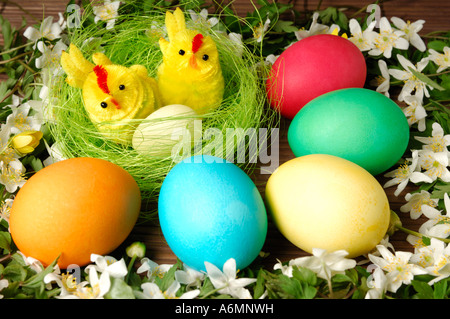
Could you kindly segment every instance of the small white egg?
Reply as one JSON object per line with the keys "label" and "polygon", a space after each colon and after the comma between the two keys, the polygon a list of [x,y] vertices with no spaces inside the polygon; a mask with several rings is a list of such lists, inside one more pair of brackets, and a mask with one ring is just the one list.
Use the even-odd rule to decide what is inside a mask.
{"label": "small white egg", "polygon": [[144,120],[139,125],[134,132],[132,140],[132,146],[138,153],[158,157],[166,157],[171,156],[175,146],[178,150],[183,146],[191,147],[198,136],[201,136],[201,120],[193,109],[187,106],[179,104],[173,104],[162,107],[151,114]]}

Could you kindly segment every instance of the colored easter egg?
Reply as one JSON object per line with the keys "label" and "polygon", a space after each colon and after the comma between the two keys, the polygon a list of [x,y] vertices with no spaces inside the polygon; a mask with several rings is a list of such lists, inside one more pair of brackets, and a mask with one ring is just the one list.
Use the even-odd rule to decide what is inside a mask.
{"label": "colored easter egg", "polygon": [[381,173],[392,167],[403,156],[409,141],[409,127],[406,117],[398,105],[384,95],[373,90],[358,88],[350,88],[327,93],[313,100],[300,110],[291,123],[288,130],[288,141],[291,148],[296,157],[311,154],[326,154],[333,155],[347,159],[361,166],[374,175]]}
{"label": "colored easter egg", "polygon": [[267,230],[267,216],[263,200],[253,181],[236,165],[221,158],[203,155],[187,158],[173,167],[163,182],[158,201],[158,215],[163,234],[170,248],[179,259],[192,268],[199,270],[205,270],[204,261],[212,263],[221,269],[224,263],[230,258],[234,258],[238,269],[242,269],[248,266],[258,255],[265,241]]}
{"label": "colored easter egg", "polygon": [[372,175],[359,166],[347,160],[330,155],[314,154],[295,158],[281,165],[270,177],[266,186],[266,197],[267,207],[279,231],[291,242],[302,250],[311,253],[313,248],[325,249],[329,252],[340,250],[347,250],[349,259],[369,252],[382,240],[388,228],[390,217],[390,211],[388,199],[382,187]]}
{"label": "colored easter egg", "polygon": [[197,114],[191,107],[179,104],[173,104],[164,106],[152,113],[144,120],[139,125],[136,129],[133,135],[132,142],[133,148],[139,153],[153,156],[164,157],[171,156],[173,152],[177,153],[175,147],[179,145],[180,150],[185,142],[190,148],[198,133],[201,135],[201,118],[196,118]]}
{"label": "colored easter egg", "polygon": [[277,59],[273,65],[266,83],[266,90],[271,106],[276,109],[287,118],[292,119],[303,106],[313,99],[325,93],[335,90],[353,87],[363,87],[366,79],[367,70],[364,57],[360,50],[349,40],[335,35],[322,34],[308,37],[301,40],[288,47]]}
{"label": "colored easter egg", "polygon": [[35,258],[45,265],[50,265],[59,255],[58,264],[62,270],[73,264],[81,267],[89,263],[91,254],[105,255],[111,252],[119,246],[127,237],[136,223],[140,210],[141,201],[140,192],[137,184],[130,174],[119,166],[105,160],[92,158],[73,158],[51,164],[34,174],[19,191],[13,202],[10,215],[10,228],[13,241],[21,252],[27,256]]}

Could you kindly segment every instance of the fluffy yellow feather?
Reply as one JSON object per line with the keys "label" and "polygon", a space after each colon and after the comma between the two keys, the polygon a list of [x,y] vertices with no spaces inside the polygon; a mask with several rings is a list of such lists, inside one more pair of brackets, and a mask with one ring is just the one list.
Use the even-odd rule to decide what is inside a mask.
{"label": "fluffy yellow feather", "polygon": [[95,53],[92,57],[94,64],[85,59],[80,51],[75,45],[71,44],[68,52],[63,52],[61,58],[61,64],[67,75],[66,82],[73,87],[81,88],[85,108],[92,122],[105,136],[123,144],[130,144],[134,128],[137,124],[131,123],[130,119],[143,119],[162,105],[156,80],[148,76],[147,69],[141,65],[134,65],[130,67],[114,64],[102,53]]}
{"label": "fluffy yellow feather", "polygon": [[177,8],[174,13],[166,12],[165,23],[168,34],[169,41],[163,38],[158,41],[163,55],[163,61],[158,70],[157,76],[159,89],[161,94],[163,105],[176,104],[182,104],[190,107],[195,110],[198,114],[203,114],[211,111],[218,107],[223,99],[224,87],[224,80],[219,60],[219,54],[215,43],[210,36],[204,36],[200,33],[194,30],[186,29],[185,17],[181,9]]}

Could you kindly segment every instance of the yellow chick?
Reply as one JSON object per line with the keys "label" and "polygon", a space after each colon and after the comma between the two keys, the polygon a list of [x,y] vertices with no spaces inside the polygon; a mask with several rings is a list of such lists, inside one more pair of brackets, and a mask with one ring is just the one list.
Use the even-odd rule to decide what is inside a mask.
{"label": "yellow chick", "polygon": [[156,80],[148,76],[147,69],[141,65],[134,65],[128,68],[120,65],[114,64],[102,53],[95,53],[92,57],[94,64],[85,59],[80,51],[75,45],[71,44],[68,52],[63,52],[61,58],[61,64],[67,75],[66,82],[73,87],[81,88],[85,108],[95,126],[107,137],[121,144],[130,144],[134,129],[138,123],[131,123],[130,119],[144,119],[155,110],[161,106],[161,101]]}
{"label": "yellow chick", "polygon": [[210,36],[204,36],[200,33],[194,30],[186,29],[185,18],[183,13],[178,7],[173,14],[170,12],[166,12],[165,23],[168,34],[169,41],[163,38],[158,41],[163,55],[163,62],[158,68],[157,76],[159,89],[162,97],[163,105],[176,104],[182,104],[190,107],[195,110],[198,114],[203,114],[211,111],[218,107],[223,99],[224,87],[224,80],[219,60],[219,54],[215,43]]}

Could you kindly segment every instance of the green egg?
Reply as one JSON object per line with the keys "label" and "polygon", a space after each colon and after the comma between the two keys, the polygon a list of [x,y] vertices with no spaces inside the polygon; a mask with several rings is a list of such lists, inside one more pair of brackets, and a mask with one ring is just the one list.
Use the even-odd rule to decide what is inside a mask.
{"label": "green egg", "polygon": [[394,166],[403,155],[408,145],[410,132],[406,117],[400,107],[393,101],[384,95],[372,90],[361,88],[350,88],[330,92],[322,95],[311,101],[296,114],[288,129],[288,143],[296,157],[312,154],[325,154],[337,156],[353,162],[364,168],[373,175],[379,174]]}

